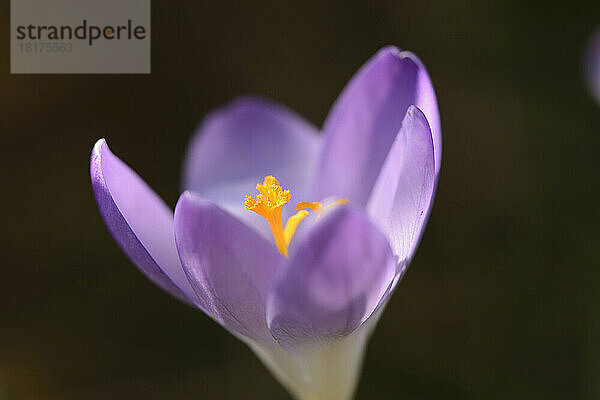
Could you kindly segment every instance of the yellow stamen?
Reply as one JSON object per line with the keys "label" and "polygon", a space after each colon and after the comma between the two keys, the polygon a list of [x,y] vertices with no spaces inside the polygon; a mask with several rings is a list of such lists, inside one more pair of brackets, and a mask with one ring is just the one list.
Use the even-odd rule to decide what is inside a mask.
{"label": "yellow stamen", "polygon": [[265,218],[268,222],[272,231],[277,247],[282,254],[287,256],[287,250],[288,244],[285,239],[281,215],[282,208],[284,204],[289,203],[291,196],[290,190],[283,190],[274,176],[266,176],[264,180],[263,184],[257,183],[256,188],[260,193],[255,199],[246,194],[244,205],[247,210],[253,211]]}
{"label": "yellow stamen", "polygon": [[331,207],[346,204],[350,201],[343,199],[339,199],[324,207],[320,202],[299,202],[296,206],[297,213],[288,219],[284,229],[281,216],[282,208],[285,204],[289,203],[291,198],[291,194],[289,190],[284,190],[280,185],[276,178],[272,176],[266,176],[262,184],[258,183],[255,187],[259,193],[255,199],[248,195],[245,196],[244,206],[248,210],[253,211],[266,219],[271,229],[277,247],[281,254],[288,257],[288,247],[295,232],[299,224],[310,213],[304,209],[309,209],[317,213],[317,219]]}
{"label": "yellow stamen", "polygon": [[317,213],[321,212],[323,208],[322,204],[319,202],[300,202],[295,206],[296,210],[300,210],[308,208]]}
{"label": "yellow stamen", "polygon": [[294,215],[288,218],[284,231],[284,237],[286,241],[289,245],[299,223],[307,216],[308,216],[309,212],[304,210],[300,210]]}
{"label": "yellow stamen", "polygon": [[321,216],[333,207],[348,204],[350,200],[344,199],[339,199],[334,201],[326,206],[324,206],[319,202],[299,202],[296,206],[296,210],[300,210],[308,208],[317,213],[317,219],[321,218]]}

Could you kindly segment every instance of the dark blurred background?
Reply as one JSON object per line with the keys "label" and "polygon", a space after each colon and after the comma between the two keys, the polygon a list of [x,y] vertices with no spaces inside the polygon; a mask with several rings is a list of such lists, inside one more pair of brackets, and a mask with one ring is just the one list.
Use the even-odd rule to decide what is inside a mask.
{"label": "dark blurred background", "polygon": [[388,307],[372,339],[357,399],[600,399],[600,277],[599,188],[600,106],[587,94],[581,72],[582,49],[589,35],[600,22],[600,2],[514,0],[502,2],[448,1],[290,2],[274,1],[233,4],[218,1],[152,1],[152,75],[9,75],[9,1],[0,10],[4,36],[0,58],[0,180],[1,184],[0,233],[0,399],[286,399],[287,394],[247,348],[204,315],[181,304],[152,285],[128,260],[108,233],[97,210],[89,179],[89,155],[96,139],[106,137],[113,151],[134,168],[173,206],[178,198],[180,166],[187,140],[206,113],[240,94],[255,93],[283,102],[320,127],[334,99],[355,71],[379,48],[389,43],[415,52],[424,60],[436,87],[442,119],[443,159],[439,190],[427,230],[415,260]]}

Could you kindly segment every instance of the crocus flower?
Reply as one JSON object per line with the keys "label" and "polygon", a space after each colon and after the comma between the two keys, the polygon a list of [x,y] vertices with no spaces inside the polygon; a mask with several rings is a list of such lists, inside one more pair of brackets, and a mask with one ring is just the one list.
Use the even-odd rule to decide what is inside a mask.
{"label": "crocus flower", "polygon": [[388,47],[382,49],[357,72],[335,103],[319,136],[318,129],[283,107],[257,98],[242,98],[207,116],[191,143],[184,164],[183,191],[173,212],[137,174],[112,153],[103,139],[96,142],[91,159],[91,178],[100,211],[115,240],[138,268],[163,290],[199,309],[248,345],[297,400],[344,400],[353,397],[366,344],[388,300],[413,257],[431,208],[440,167],[441,137],[437,103],[431,81],[421,61],[411,53]]}
{"label": "crocus flower", "polygon": [[590,37],[585,50],[584,66],[585,70],[585,77],[587,81],[590,92],[600,105],[600,28],[598,28]]}

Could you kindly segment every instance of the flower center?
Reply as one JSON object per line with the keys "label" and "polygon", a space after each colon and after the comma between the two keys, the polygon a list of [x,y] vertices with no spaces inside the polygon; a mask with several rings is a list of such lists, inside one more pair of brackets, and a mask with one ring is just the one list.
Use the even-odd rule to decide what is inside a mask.
{"label": "flower center", "polygon": [[256,184],[256,189],[259,193],[256,198],[246,195],[244,205],[247,210],[253,211],[266,219],[270,227],[275,240],[276,245],[281,254],[287,257],[289,244],[299,224],[310,213],[304,209],[309,209],[317,214],[317,219],[321,217],[328,209],[337,205],[347,204],[349,201],[345,199],[339,199],[325,206],[318,202],[299,202],[296,206],[297,213],[290,217],[287,221],[284,228],[281,215],[282,209],[284,205],[290,202],[291,194],[289,190],[284,190],[281,186],[276,178],[272,176],[265,176],[263,183]]}

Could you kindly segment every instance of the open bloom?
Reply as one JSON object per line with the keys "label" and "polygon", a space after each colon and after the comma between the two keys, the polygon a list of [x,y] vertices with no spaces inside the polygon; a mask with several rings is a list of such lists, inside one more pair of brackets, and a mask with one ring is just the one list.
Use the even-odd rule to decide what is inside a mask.
{"label": "open bloom", "polygon": [[440,165],[441,137],[437,103],[430,79],[420,60],[411,53],[388,47],[381,49],[352,79],[332,108],[321,132],[284,107],[256,98],[239,99],[208,116],[191,142],[184,164],[183,192],[173,212],[139,177],[110,151],[104,139],[96,142],[91,159],[91,178],[100,211],[115,240],[142,272],[163,289],[206,314],[247,344],[295,397],[304,400],[344,400],[353,397],[366,343],[388,300],[415,253],[432,205]]}

